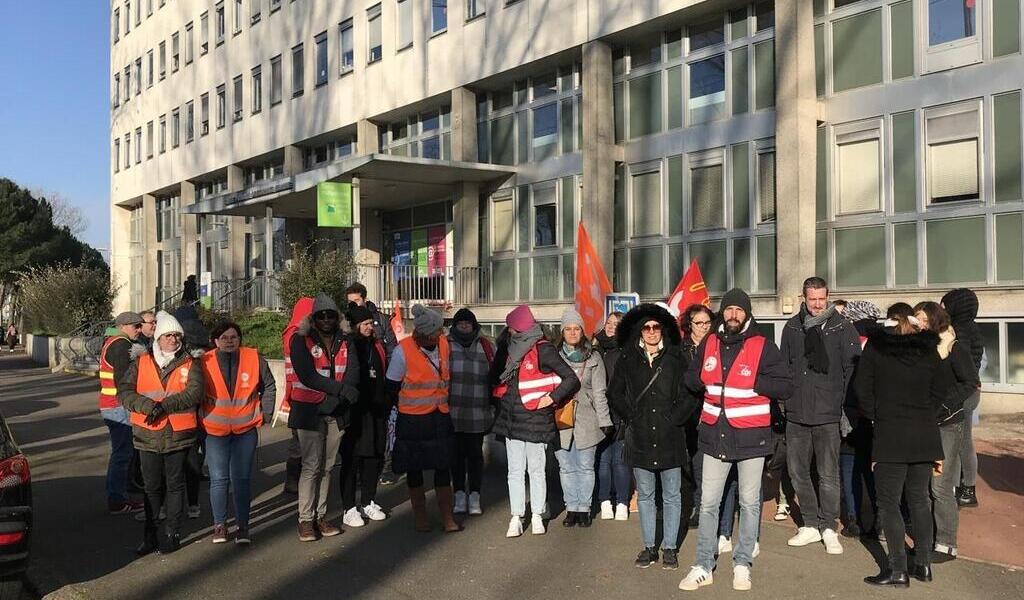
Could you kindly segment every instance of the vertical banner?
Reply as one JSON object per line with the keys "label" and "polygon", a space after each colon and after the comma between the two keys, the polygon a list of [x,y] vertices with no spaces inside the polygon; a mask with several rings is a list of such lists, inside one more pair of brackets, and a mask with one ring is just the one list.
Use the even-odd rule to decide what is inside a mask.
{"label": "vertical banner", "polygon": [[428,254],[428,263],[429,275],[443,275],[445,271],[446,257],[446,227],[442,225],[428,228],[427,232]]}
{"label": "vertical banner", "polygon": [[317,185],[317,227],[353,227],[352,192],[351,183],[322,182]]}
{"label": "vertical banner", "polygon": [[208,310],[212,307],[212,271],[203,271],[200,275],[199,293],[200,301],[200,305]]}
{"label": "vertical banner", "polygon": [[418,266],[416,276],[423,277],[427,275],[428,263],[428,254],[427,229],[422,228],[412,230],[412,251],[414,255],[413,261]]}
{"label": "vertical banner", "polygon": [[408,269],[403,267],[407,267],[412,263],[411,252],[411,242],[412,240],[411,231],[407,230],[393,233],[393,262],[395,266],[395,279],[399,280],[408,275]]}

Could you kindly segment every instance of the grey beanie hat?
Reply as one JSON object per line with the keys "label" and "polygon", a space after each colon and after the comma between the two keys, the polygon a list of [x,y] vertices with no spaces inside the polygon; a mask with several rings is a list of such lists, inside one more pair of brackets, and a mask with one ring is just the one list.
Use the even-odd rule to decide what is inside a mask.
{"label": "grey beanie hat", "polygon": [[561,318],[561,327],[564,328],[570,325],[576,325],[582,328],[584,327],[584,322],[582,316],[576,311],[574,307],[568,307],[563,312]]}
{"label": "grey beanie hat", "polygon": [[850,300],[847,304],[842,314],[846,319],[852,322],[868,319],[878,320],[882,318],[883,314],[880,308],[872,302],[864,300]]}
{"label": "grey beanie hat", "polygon": [[412,309],[414,328],[414,332],[423,335],[429,335],[437,332],[443,327],[443,318],[440,313],[423,305],[414,305]]}

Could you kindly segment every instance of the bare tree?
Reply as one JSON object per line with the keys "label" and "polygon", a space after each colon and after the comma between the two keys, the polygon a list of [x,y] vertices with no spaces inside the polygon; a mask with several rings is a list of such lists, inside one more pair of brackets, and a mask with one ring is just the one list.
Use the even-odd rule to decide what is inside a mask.
{"label": "bare tree", "polygon": [[55,226],[60,227],[67,227],[73,236],[78,237],[88,228],[89,222],[82,209],[58,192],[54,192],[39,188],[31,190],[32,195],[37,198],[44,199],[50,204],[52,211],[52,219]]}

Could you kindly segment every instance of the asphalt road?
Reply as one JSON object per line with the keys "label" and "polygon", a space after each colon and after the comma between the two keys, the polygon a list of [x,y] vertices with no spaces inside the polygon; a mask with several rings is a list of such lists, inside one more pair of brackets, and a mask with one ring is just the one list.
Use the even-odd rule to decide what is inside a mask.
{"label": "asphalt road", "polygon": [[[641,544],[636,514],[627,522],[598,522],[588,530],[563,528],[557,515],[545,536],[503,537],[508,522],[503,446],[493,442],[488,445],[483,516],[465,519],[465,532],[441,534],[431,493],[427,497],[436,524],[433,534],[414,533],[404,485],[383,488],[377,502],[392,512],[390,519],[310,544],[297,541],[294,497],[281,495],[287,429],[263,429],[255,479],[253,546],[212,545],[205,483],[202,518],[186,522],[187,545],[175,555],[135,558],[133,548],[141,538],[141,524],[123,516],[109,516],[105,511],[104,476],[108,451],[107,433],[96,408],[97,380],[78,376],[52,375],[17,356],[0,356],[0,407],[31,463],[36,524],[29,577],[33,588],[45,597],[113,599],[336,598],[381,599],[607,599],[687,597],[676,588],[694,554],[695,533],[687,534],[680,551],[681,570],[637,569],[631,563]],[[936,566],[933,584],[914,583],[909,591],[879,590],[862,584],[862,576],[875,573],[882,554],[877,542],[844,540],[846,551],[842,556],[826,556],[823,547],[790,548],[784,543],[793,526],[766,523],[762,532],[760,556],[753,570],[754,589],[747,598],[926,598],[930,600],[1024,598],[1024,572],[965,559]],[[732,591],[728,555],[720,559],[715,584],[692,595],[706,598],[738,597],[744,593]],[[561,510],[556,470],[549,464],[549,487],[552,510]],[[332,489],[332,515],[340,525],[336,488]]]}

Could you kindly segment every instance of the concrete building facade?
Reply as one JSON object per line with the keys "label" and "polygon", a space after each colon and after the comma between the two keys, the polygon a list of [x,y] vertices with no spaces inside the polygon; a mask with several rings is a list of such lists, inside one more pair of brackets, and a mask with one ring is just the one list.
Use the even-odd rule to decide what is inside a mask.
{"label": "concrete building facade", "polygon": [[[224,287],[269,276],[287,261],[290,243],[352,249],[375,296],[473,306],[485,322],[498,323],[511,305],[529,301],[544,319],[555,320],[573,294],[576,223],[582,219],[617,290],[664,300],[691,261],[697,258],[713,297],[736,285],[752,291],[757,317],[778,337],[783,320],[800,308],[800,282],[813,273],[827,278],[837,297],[869,299],[879,304],[937,298],[953,286],[979,291],[988,362],[982,377],[991,393],[1024,393],[1024,203],[1022,197],[1021,0],[339,0],[112,0],[111,5],[112,264],[124,287],[117,308],[140,308],[174,295],[187,274],[207,272]],[[339,231],[316,228],[316,185],[325,181],[352,181],[357,229]]]}

